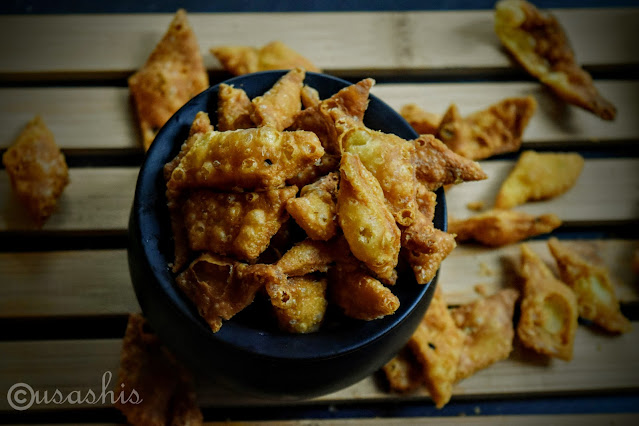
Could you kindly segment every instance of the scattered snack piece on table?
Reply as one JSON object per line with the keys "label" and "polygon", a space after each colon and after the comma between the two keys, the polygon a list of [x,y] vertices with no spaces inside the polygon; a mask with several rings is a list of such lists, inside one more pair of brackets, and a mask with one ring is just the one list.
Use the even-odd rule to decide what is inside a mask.
{"label": "scattered snack piece on table", "polygon": [[525,280],[523,291],[523,299],[520,305],[521,313],[517,330],[518,337],[524,345],[540,353],[567,361],[572,359],[575,334],[578,323],[578,311],[577,300],[572,290],[565,284],[556,278],[545,263],[525,244],[521,244],[521,264],[520,273]]}
{"label": "scattered snack piece on table", "polygon": [[[129,424],[136,425],[203,425],[203,416],[197,404],[192,376],[161,343],[159,339],[150,331],[144,318],[139,314],[130,314],[122,346],[118,383],[113,393],[123,392],[125,398],[117,398],[115,407],[125,415]],[[130,392],[134,389],[138,395],[138,399]]]}
{"label": "scattered snack piece on table", "polygon": [[432,113],[425,110],[413,103],[405,105],[401,108],[400,113],[405,120],[410,124],[417,133],[421,135],[430,134],[434,135],[439,127],[441,116],[438,114]]}
{"label": "scattered snack piece on table", "polygon": [[561,195],[574,186],[584,167],[584,159],[577,153],[540,153],[531,150],[522,152],[515,166],[501,186],[496,199],[495,207],[501,209],[508,209],[532,200],[542,200],[551,198]]}
{"label": "scattered snack piece on table", "polygon": [[557,263],[561,279],[572,288],[577,298],[580,317],[591,321],[608,331],[612,333],[622,333],[629,332],[632,327],[630,321],[621,313],[618,300],[615,295],[614,287],[609,277],[608,269],[602,267],[594,266],[576,252],[555,238],[551,238],[548,242],[548,246]]}
{"label": "scattered snack piece on table", "polygon": [[56,143],[53,135],[40,116],[36,116],[27,124],[13,144],[3,155],[2,160],[10,180],[12,189],[31,217],[38,226],[42,226],[54,211],[58,200],[69,181],[67,164],[64,157]]}
{"label": "scattered snack piece on table", "polygon": [[546,85],[563,100],[592,112],[605,120],[614,120],[616,113],[615,106],[598,92],[589,73],[578,65],[567,37],[559,22],[552,14],[538,10],[535,6],[525,0],[501,0],[495,4],[495,30],[505,48],[526,71]]}
{"label": "scattered snack piece on table", "polygon": [[389,383],[390,390],[403,393],[412,391],[421,386],[424,382],[423,370],[414,355],[412,351],[408,346],[404,346],[396,356],[392,358],[389,362],[382,367],[382,369]]}
{"label": "scattered snack piece on table", "polygon": [[189,100],[204,90],[209,86],[208,75],[204,66],[197,41],[194,32],[189,24],[184,9],[179,9],[176,14],[167,32],[155,48],[142,68],[130,77],[128,81],[129,89],[135,105],[141,129],[144,149],[148,150],[157,133],[173,114]]}
{"label": "scattered snack piece on table", "polygon": [[243,89],[233,87],[223,83],[219,85],[218,100],[218,110],[217,108],[218,121],[217,126],[219,131],[224,131],[250,128],[255,126],[251,118],[253,111],[253,106],[249,98]]}

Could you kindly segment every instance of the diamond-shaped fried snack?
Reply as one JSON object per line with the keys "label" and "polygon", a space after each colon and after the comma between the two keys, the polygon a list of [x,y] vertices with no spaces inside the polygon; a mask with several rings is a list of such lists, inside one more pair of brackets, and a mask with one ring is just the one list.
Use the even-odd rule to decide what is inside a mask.
{"label": "diamond-shaped fried snack", "polygon": [[310,132],[301,131],[289,132],[281,132],[268,127],[222,132],[213,131],[192,135],[184,146],[186,153],[180,153],[181,158],[167,183],[168,190],[181,190],[187,188],[208,187],[220,190],[253,189],[265,189],[284,186],[285,180],[297,175],[305,166],[312,164],[323,155],[324,151],[317,137]]}
{"label": "diamond-shaped fried snack", "polygon": [[143,142],[145,150],[149,148],[159,130],[177,110],[193,97],[201,92],[209,86],[208,75],[204,66],[197,41],[194,32],[189,24],[184,9],[179,9],[176,14],[167,32],[152,52],[144,66],[129,78],[128,85],[136,107],[142,133]]}
{"label": "diamond-shaped fried snack", "polygon": [[217,111],[218,121],[218,130],[223,131],[244,129],[255,127],[250,115],[253,111],[253,105],[244,90],[223,83],[219,86]]}
{"label": "diamond-shaped fried snack", "polygon": [[266,284],[266,290],[272,303],[279,328],[292,333],[310,333],[318,330],[323,320],[328,304],[326,297],[327,278],[319,278],[312,275],[284,279],[278,282],[270,282]]}
{"label": "diamond-shaped fried snack", "polygon": [[496,199],[495,207],[503,209],[511,208],[531,200],[540,200],[552,198],[564,193],[574,186],[584,166],[584,159],[577,153],[539,153],[529,150],[522,153],[510,174],[502,184]]}
{"label": "diamond-shaped fried snack", "polygon": [[561,220],[554,214],[545,214],[538,217],[521,211],[511,210],[494,209],[463,220],[450,219],[448,225],[448,232],[455,235],[458,242],[470,240],[476,241],[488,246],[495,247],[515,243],[531,237],[551,232],[562,224]]}
{"label": "diamond-shaped fried snack", "polygon": [[280,131],[289,127],[293,122],[295,117],[301,110],[301,91],[306,72],[300,68],[295,68],[283,76],[274,84],[272,88],[262,95],[257,97],[252,100],[253,109],[251,115],[252,121],[259,127],[268,126]]}
{"label": "diamond-shaped fried snack", "polygon": [[443,185],[456,184],[467,181],[485,180],[487,176],[478,163],[460,155],[455,153],[442,142],[430,134],[424,134],[414,141],[415,149],[415,160],[416,176],[418,181],[426,186],[431,190],[435,190]]}
{"label": "diamond-shaped fried snack", "polygon": [[122,398],[116,398],[115,407],[125,415],[129,424],[136,425],[203,425],[203,416],[197,404],[192,376],[161,343],[159,339],[151,332],[144,318],[139,314],[130,314],[122,346],[118,382],[113,392],[117,396],[121,393]]}
{"label": "diamond-shaped fried snack", "polygon": [[287,277],[303,276],[315,272],[327,272],[329,266],[335,259],[332,247],[328,243],[321,241],[316,241],[307,238],[291,247],[275,264]]}
{"label": "diamond-shaped fried snack", "polygon": [[386,205],[382,189],[376,179],[363,165],[358,156],[344,151],[340,168],[340,185],[337,198],[337,205],[338,221],[350,248],[354,256],[364,263],[372,271],[382,279],[390,279],[397,264],[400,247],[400,232],[391,213]]}
{"label": "diamond-shaped fried snack", "polygon": [[183,212],[190,250],[196,251],[209,251],[222,255],[231,255],[244,260],[254,260],[268,247],[271,238],[288,218],[285,208],[287,201],[297,193],[297,186],[259,192],[229,193],[216,192],[206,189],[193,190],[184,200]]}
{"label": "diamond-shaped fried snack", "polygon": [[517,151],[520,147],[523,133],[537,106],[536,102],[532,96],[520,98],[507,98],[482,111],[476,112],[467,117],[462,118],[455,104],[451,105],[441,120],[436,136],[454,152],[469,159],[476,160],[484,159],[494,155]]}
{"label": "diamond-shaped fried snack", "polygon": [[312,183],[303,187],[299,197],[293,198],[288,201],[286,207],[289,214],[294,218],[296,222],[307,234],[311,239],[327,241],[335,236],[338,228],[337,219],[336,203],[337,199],[337,188],[339,180],[339,174],[336,172],[332,172]]}
{"label": "diamond-shaped fried snack", "polygon": [[557,19],[549,13],[540,11],[533,5],[523,0],[502,0],[495,5],[495,30],[505,48],[526,71],[546,85],[563,100],[592,112],[605,120],[614,120],[616,113],[615,106],[599,94],[590,75],[577,64],[574,53],[566,35]]}
{"label": "diamond-shaped fried snack", "polygon": [[321,101],[318,91],[314,88],[307,85],[304,85],[300,93],[302,104],[305,109],[318,106]]}
{"label": "diamond-shaped fried snack", "polygon": [[19,135],[12,146],[3,154],[2,161],[6,169],[13,190],[32,218],[38,226],[42,226],[54,211],[58,200],[69,181],[67,164],[64,157],[56,143],[53,135],[40,116],[35,116],[26,126]]}
{"label": "diamond-shaped fried snack", "polygon": [[573,250],[555,238],[551,238],[548,242],[548,246],[557,263],[560,274],[561,280],[570,286],[576,295],[580,317],[592,321],[604,329],[612,333],[622,333],[629,332],[632,327],[630,321],[621,313],[618,301],[607,269],[593,265]]}
{"label": "diamond-shaped fried snack", "polygon": [[261,48],[257,48],[248,46],[227,46],[215,47],[210,49],[211,53],[220,61],[224,69],[235,75],[241,75],[260,71],[286,69],[301,67],[308,71],[321,72],[321,70],[314,65],[307,59],[280,41],[274,41],[269,43]]}
{"label": "diamond-shaped fried snack", "polygon": [[434,135],[439,127],[441,116],[438,114],[432,113],[424,110],[415,104],[407,104],[401,108],[400,113],[405,120],[410,124],[417,133],[421,135],[430,134]]}
{"label": "diamond-shaped fried snack", "polygon": [[576,297],[572,290],[565,284],[557,279],[542,260],[525,244],[521,244],[521,266],[520,273],[525,280],[523,291],[523,299],[520,305],[521,313],[517,329],[517,334],[524,345],[540,353],[568,361],[572,359],[574,339],[578,321],[578,309]]}
{"label": "diamond-shaped fried snack", "polygon": [[399,392],[409,392],[418,388],[424,381],[421,366],[417,361],[411,350],[406,346],[401,349],[399,353],[383,366],[382,369],[388,381],[391,390]]}
{"label": "diamond-shaped fried snack", "polygon": [[514,328],[513,319],[515,304],[519,296],[519,291],[512,289],[504,289],[495,294],[452,310],[451,314],[457,326],[465,334],[465,338],[456,374],[456,381],[469,377],[477,371],[487,367],[495,362],[508,358],[513,346]]}

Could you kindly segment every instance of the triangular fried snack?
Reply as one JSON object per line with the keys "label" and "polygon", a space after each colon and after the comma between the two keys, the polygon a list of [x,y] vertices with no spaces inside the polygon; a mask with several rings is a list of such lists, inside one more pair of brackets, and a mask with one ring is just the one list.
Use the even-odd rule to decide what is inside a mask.
{"label": "triangular fried snack", "polygon": [[301,110],[301,92],[305,75],[304,69],[300,68],[295,68],[280,78],[264,95],[256,97],[252,101],[253,108],[251,114],[251,120],[259,127],[264,126],[268,126],[280,131],[289,127],[293,122],[295,117]]}
{"label": "triangular fried snack", "polygon": [[407,104],[402,107],[399,114],[410,124],[417,133],[421,135],[430,134],[434,135],[439,127],[441,116],[437,114],[426,111],[415,104]]}
{"label": "triangular fried snack", "polygon": [[288,277],[302,276],[316,272],[327,272],[329,266],[335,259],[335,255],[330,244],[323,241],[316,241],[308,238],[296,244],[284,253],[280,259],[274,264]]}
{"label": "triangular fried snack", "polygon": [[405,345],[397,355],[382,367],[384,373],[392,391],[401,392],[409,392],[419,387],[424,381],[424,377],[421,366],[415,358],[411,350]]}
{"label": "triangular fried snack", "polygon": [[223,131],[243,129],[256,127],[251,118],[251,114],[253,110],[253,105],[243,89],[230,86],[223,83],[219,87],[217,112],[218,120],[218,130]]}
{"label": "triangular fried snack", "polygon": [[266,284],[266,290],[270,298],[279,328],[284,331],[301,334],[314,332],[318,330],[324,318],[328,303],[326,296],[327,281],[326,277],[318,277],[314,275],[308,275],[297,277],[293,277],[280,281],[278,285],[271,283]]}
{"label": "triangular fried snack", "polygon": [[336,206],[337,190],[339,179],[339,173],[335,172],[331,172],[311,184],[304,186],[300,192],[299,197],[293,198],[287,202],[286,209],[296,222],[307,234],[311,239],[327,241],[336,235],[338,228]]}

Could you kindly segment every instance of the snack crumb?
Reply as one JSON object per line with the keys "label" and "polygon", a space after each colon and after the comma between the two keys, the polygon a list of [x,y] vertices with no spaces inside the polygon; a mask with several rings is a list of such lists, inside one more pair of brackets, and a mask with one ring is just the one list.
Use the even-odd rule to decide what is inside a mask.
{"label": "snack crumb", "polygon": [[473,288],[476,293],[483,297],[487,297],[488,295],[488,290],[486,285],[484,284],[476,284]]}
{"label": "snack crumb", "polygon": [[494,270],[492,269],[487,265],[483,262],[479,262],[479,275],[484,277],[488,277],[496,275],[495,274]]}
{"label": "snack crumb", "polygon": [[477,212],[483,211],[485,208],[485,202],[483,201],[475,201],[471,202],[468,202],[465,207],[469,210]]}
{"label": "snack crumb", "polygon": [[474,409],[474,413],[477,415],[481,414],[481,408],[479,406],[475,406]]}

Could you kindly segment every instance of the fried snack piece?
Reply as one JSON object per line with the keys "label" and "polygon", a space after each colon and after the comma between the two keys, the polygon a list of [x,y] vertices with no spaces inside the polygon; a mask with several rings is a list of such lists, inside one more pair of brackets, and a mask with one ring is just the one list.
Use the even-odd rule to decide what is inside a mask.
{"label": "fried snack piece", "polygon": [[435,210],[437,203],[437,197],[436,193],[430,190],[424,185],[418,182],[416,188],[416,194],[417,206],[419,210],[424,216],[426,220],[431,222],[434,220]]}
{"label": "fried snack piece", "polygon": [[502,0],[495,5],[495,30],[505,48],[526,71],[546,85],[563,100],[592,112],[605,120],[614,120],[616,113],[615,106],[599,94],[590,75],[577,64],[574,53],[566,35],[557,19],[548,12],[541,12],[532,4],[522,0]]}
{"label": "fried snack piece", "polygon": [[574,186],[584,166],[584,159],[577,153],[539,153],[529,150],[522,153],[513,169],[502,185],[497,196],[495,206],[496,208],[507,209],[524,203],[531,200],[541,200],[555,197],[564,193]]}
{"label": "fried snack piece", "polygon": [[253,108],[251,114],[252,121],[259,127],[268,126],[280,131],[284,130],[293,124],[294,118],[301,110],[301,100],[300,95],[305,75],[305,71],[300,68],[295,68],[280,78],[273,86],[273,87],[261,96],[255,97],[252,101]]}
{"label": "fried snack piece", "polygon": [[451,314],[457,327],[464,332],[465,338],[456,373],[456,380],[464,379],[496,362],[507,358],[512,350],[514,331],[513,319],[515,304],[519,296],[519,291],[515,289],[504,289],[495,294],[452,310]]}
{"label": "fried snack piece", "polygon": [[335,236],[338,228],[337,221],[336,200],[337,202],[337,188],[339,180],[339,174],[336,172],[332,172],[313,183],[303,187],[299,197],[288,200],[286,207],[287,212],[294,218],[297,223],[307,234],[311,239],[327,241]]}
{"label": "fried snack piece", "polygon": [[203,425],[203,416],[197,404],[192,376],[161,343],[157,336],[150,331],[144,318],[139,314],[130,314],[123,341],[118,378],[118,383],[113,392],[123,397],[116,400],[115,407],[125,415],[129,424],[136,425]]}
{"label": "fried snack piece", "polygon": [[182,156],[177,167],[173,170],[166,187],[171,190],[180,190],[185,188],[208,187],[221,190],[252,189],[265,189],[283,186],[286,180],[298,174],[303,168],[321,158],[324,152],[317,137],[312,133],[303,131],[289,132],[281,132],[268,127],[222,132],[214,132],[198,133],[190,137],[185,146],[188,150]]}
{"label": "fried snack piece", "polygon": [[400,111],[400,115],[410,124],[417,133],[421,135],[432,134],[434,135],[439,127],[441,116],[437,114],[426,111],[414,103],[412,104],[408,104],[403,106]]}
{"label": "fried snack piece", "polygon": [[574,339],[577,326],[578,312],[577,300],[572,290],[562,282],[557,279],[542,260],[525,244],[521,244],[521,267],[520,272],[525,281],[523,292],[523,299],[520,304],[521,314],[517,329],[517,334],[524,345],[540,353],[568,361],[572,359]]}
{"label": "fried snack piece", "polygon": [[448,231],[455,235],[458,242],[470,240],[474,240],[488,246],[496,247],[514,243],[535,236],[550,232],[559,227],[562,222],[555,214],[546,214],[536,217],[522,211],[493,209],[464,220],[450,219],[448,225]]}
{"label": "fried snack piece", "polygon": [[588,262],[576,252],[560,242],[555,237],[548,240],[548,246],[557,263],[561,280],[570,286],[576,295],[580,317],[592,321],[604,329],[612,333],[625,333],[630,331],[632,327],[630,321],[621,313],[619,303],[615,295],[614,288],[606,268],[594,266]]}
{"label": "fried snack piece", "polygon": [[482,111],[476,112],[465,118],[461,117],[456,105],[451,105],[445,114],[436,133],[436,137],[446,144],[451,150],[460,155],[473,160],[484,159],[494,155],[517,151],[520,147],[523,133],[529,121],[536,109],[537,104],[532,96],[518,98],[507,98]]}
{"label": "fried snack piece", "polygon": [[295,185],[299,187],[302,187],[312,183],[331,172],[338,171],[340,163],[341,157],[340,155],[324,154],[321,158],[314,163],[306,166],[296,175],[285,182],[289,185]]}
{"label": "fried snack piece", "polygon": [[244,90],[222,83],[219,87],[218,98],[218,107],[217,111],[218,119],[218,130],[223,131],[243,129],[255,127],[250,115],[253,111],[253,105]]}
{"label": "fried snack piece", "polygon": [[382,189],[376,179],[363,165],[358,156],[344,151],[340,168],[340,185],[337,197],[337,207],[338,221],[350,248],[354,256],[363,262],[370,269],[382,279],[388,279],[392,277],[398,258],[400,247],[400,232],[391,213],[386,205]]}
{"label": "fried snack piece", "polygon": [[35,116],[26,126],[19,135],[12,146],[3,154],[2,161],[6,169],[13,190],[26,209],[28,213],[38,226],[42,226],[54,211],[58,200],[69,181],[67,164],[64,157],[56,143],[53,135],[40,116]]}
{"label": "fried snack piece", "polygon": [[430,134],[423,134],[413,142],[415,146],[415,164],[417,180],[431,190],[435,190],[443,185],[456,184],[467,181],[472,181],[485,180],[487,176],[478,163],[460,155],[455,153],[442,142]]}
{"label": "fried snack piece", "polygon": [[280,41],[273,41],[260,48],[245,46],[227,46],[215,47],[210,49],[211,53],[217,58],[225,69],[235,75],[241,75],[260,71],[286,69],[290,69],[300,67],[308,71],[321,72],[321,70],[314,65],[307,59]]}
{"label": "fried snack piece", "polygon": [[388,381],[391,390],[398,392],[409,392],[418,388],[424,381],[421,367],[410,349],[406,346],[401,349],[399,353],[383,366],[382,369]]}
{"label": "fried snack piece", "polygon": [[305,109],[318,106],[321,101],[318,91],[312,87],[308,86],[309,85],[304,85],[300,93],[302,104]]}
{"label": "fried snack piece", "polygon": [[326,297],[327,279],[309,275],[307,276],[294,277],[275,282],[267,283],[265,287],[273,306],[278,325],[281,330],[293,333],[310,333],[318,330],[324,318],[328,303]]}
{"label": "fried snack piece", "polygon": [[183,9],[179,9],[169,27],[166,33],[150,55],[143,67],[128,79],[129,89],[135,104],[142,134],[144,149],[148,150],[158,131],[178,109],[193,97],[201,92],[209,86],[208,75],[204,66],[196,38]]}
{"label": "fried snack piece", "polygon": [[222,255],[232,255],[240,259],[247,260],[254,260],[268,247],[270,240],[288,218],[285,208],[287,201],[297,193],[297,187],[287,187],[263,192],[221,193],[205,189],[194,190],[184,199],[183,212],[190,250],[196,251],[209,251]]}
{"label": "fried snack piece", "polygon": [[327,272],[329,266],[334,260],[334,254],[331,245],[322,241],[316,241],[307,238],[291,247],[274,265],[279,268],[282,273],[289,277],[303,276],[315,272]]}

